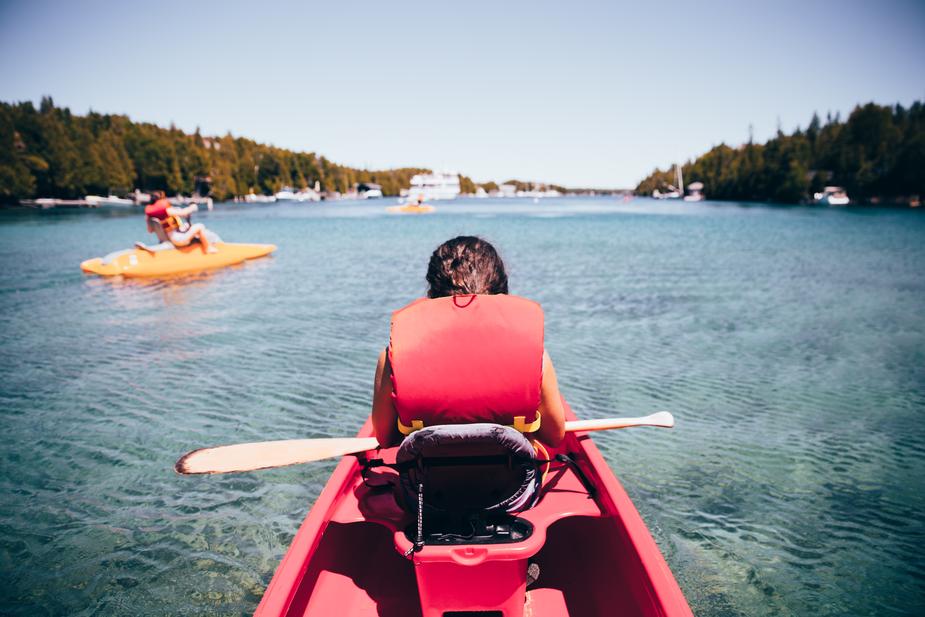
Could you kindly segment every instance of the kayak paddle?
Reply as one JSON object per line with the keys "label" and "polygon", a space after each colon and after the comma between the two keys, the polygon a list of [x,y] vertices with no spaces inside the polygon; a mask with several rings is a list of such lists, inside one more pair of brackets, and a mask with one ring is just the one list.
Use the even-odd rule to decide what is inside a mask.
{"label": "kayak paddle", "polygon": [[[373,450],[380,447],[375,437],[360,438],[318,438],[257,442],[197,449],[186,454],[177,461],[174,470],[183,475],[228,473],[250,471],[294,465]],[[674,418],[670,412],[662,411],[644,417],[634,418],[619,418],[567,421],[565,425],[566,432],[609,430],[643,426],[670,428],[674,427]]]}

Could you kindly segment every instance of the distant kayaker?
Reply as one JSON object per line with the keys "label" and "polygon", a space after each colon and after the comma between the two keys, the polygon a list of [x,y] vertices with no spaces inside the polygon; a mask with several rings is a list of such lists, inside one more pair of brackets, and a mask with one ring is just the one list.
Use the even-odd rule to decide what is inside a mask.
{"label": "distant kayaker", "polygon": [[190,215],[199,209],[195,203],[185,208],[173,207],[162,191],[156,191],[156,200],[145,208],[145,213],[147,220],[149,233],[157,233],[156,225],[160,225],[168,240],[176,247],[188,246],[194,239],[198,239],[206,253],[217,253],[218,249],[209,243],[205,226],[201,223],[191,224],[188,219]]}
{"label": "distant kayaker", "polygon": [[564,437],[565,414],[554,368],[543,344],[543,313],[538,303],[508,294],[508,280],[502,259],[490,243],[477,237],[459,236],[440,245],[431,256],[426,277],[429,287],[426,298],[418,300],[393,314],[389,348],[380,354],[375,379],[372,418],[376,437],[383,446],[398,444],[403,436],[423,427],[439,424],[491,423],[509,425],[549,445],[557,445]]}

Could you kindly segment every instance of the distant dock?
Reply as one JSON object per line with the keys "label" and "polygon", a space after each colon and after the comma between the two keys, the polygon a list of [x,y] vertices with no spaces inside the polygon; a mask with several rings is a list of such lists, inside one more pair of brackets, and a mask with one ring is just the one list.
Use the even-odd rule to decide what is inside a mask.
{"label": "distant dock", "polygon": [[42,209],[47,209],[60,207],[65,208],[82,208],[97,207],[96,204],[92,204],[85,199],[65,199],[42,198],[33,200],[20,200],[20,206]]}
{"label": "distant dock", "polygon": [[[127,199],[119,199],[117,203],[111,198],[103,198],[88,196],[91,198],[79,199],[44,198],[20,200],[19,205],[23,207],[38,209],[67,208],[115,209],[132,210],[145,205],[145,201],[131,201]],[[192,204],[202,205],[211,210],[213,206],[213,201],[211,197],[186,197],[177,195],[168,199],[174,206],[186,206]]]}

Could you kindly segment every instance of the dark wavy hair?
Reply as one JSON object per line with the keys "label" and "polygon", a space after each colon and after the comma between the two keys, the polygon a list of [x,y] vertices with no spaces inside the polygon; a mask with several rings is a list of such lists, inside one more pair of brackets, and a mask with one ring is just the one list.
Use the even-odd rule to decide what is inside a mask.
{"label": "dark wavy hair", "polygon": [[431,256],[426,277],[429,286],[428,297],[435,298],[456,295],[479,294],[508,294],[508,280],[503,262],[495,249],[489,242],[475,236],[458,236],[440,245]]}

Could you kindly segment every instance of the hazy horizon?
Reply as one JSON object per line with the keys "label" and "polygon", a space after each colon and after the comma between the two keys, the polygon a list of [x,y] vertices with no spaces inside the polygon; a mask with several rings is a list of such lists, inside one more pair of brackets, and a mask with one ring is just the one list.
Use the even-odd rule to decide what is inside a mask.
{"label": "hazy horizon", "polygon": [[292,6],[271,2],[252,7],[216,3],[108,6],[98,1],[80,6],[0,2],[0,101],[38,100],[45,94],[80,115],[92,110],[210,135],[232,134],[289,149],[315,152],[341,164],[370,169],[421,167],[458,170],[479,182],[514,178],[580,187],[631,188],[654,168],[695,157],[721,141],[734,146],[747,141],[751,125],[756,142],[807,124],[814,112],[847,115],[858,103],[907,104],[925,97],[921,76],[925,45],[918,33],[925,22],[925,3],[896,1],[875,6],[783,3],[757,8],[712,3],[695,7],[627,8],[605,4],[468,4],[463,8],[421,5]]}

